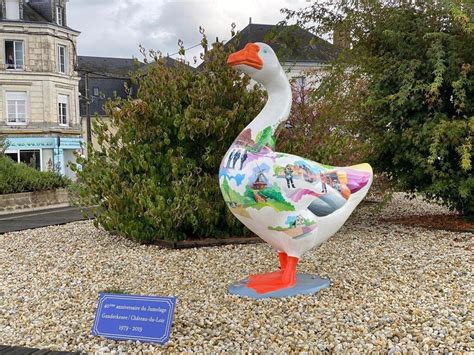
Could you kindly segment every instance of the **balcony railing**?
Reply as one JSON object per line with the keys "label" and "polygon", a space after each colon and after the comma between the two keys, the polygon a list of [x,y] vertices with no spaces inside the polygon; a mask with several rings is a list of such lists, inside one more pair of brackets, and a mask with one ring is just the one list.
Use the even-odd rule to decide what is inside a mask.
{"label": "balcony railing", "polygon": [[8,118],[6,124],[12,126],[19,125],[23,126],[27,125],[28,121],[27,118]]}

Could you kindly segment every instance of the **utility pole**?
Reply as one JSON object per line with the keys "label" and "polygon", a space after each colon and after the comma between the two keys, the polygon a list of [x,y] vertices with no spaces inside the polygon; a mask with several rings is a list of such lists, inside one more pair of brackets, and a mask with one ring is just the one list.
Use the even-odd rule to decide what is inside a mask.
{"label": "utility pole", "polygon": [[86,128],[87,142],[88,144],[92,144],[91,120],[90,111],[90,106],[89,85],[89,73],[85,72],[85,90],[86,110]]}

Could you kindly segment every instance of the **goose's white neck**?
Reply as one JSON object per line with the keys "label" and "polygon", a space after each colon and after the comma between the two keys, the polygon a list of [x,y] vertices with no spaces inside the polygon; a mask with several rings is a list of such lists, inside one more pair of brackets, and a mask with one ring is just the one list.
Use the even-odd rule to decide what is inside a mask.
{"label": "goose's white neck", "polygon": [[252,139],[255,140],[259,133],[269,127],[271,128],[272,135],[273,137],[279,124],[287,120],[289,116],[292,104],[292,93],[290,84],[286,75],[282,68],[280,67],[279,73],[273,77],[264,86],[268,94],[268,99],[263,109],[256,117],[245,129],[251,128]]}

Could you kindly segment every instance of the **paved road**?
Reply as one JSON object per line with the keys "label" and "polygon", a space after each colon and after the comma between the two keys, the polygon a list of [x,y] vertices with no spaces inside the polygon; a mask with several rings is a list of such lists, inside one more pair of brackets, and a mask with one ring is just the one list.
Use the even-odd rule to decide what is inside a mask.
{"label": "paved road", "polygon": [[0,354],[5,355],[41,355],[60,355],[77,354],[81,354],[78,352],[61,352],[46,350],[40,350],[38,349],[21,347],[1,345],[0,343]]}
{"label": "paved road", "polygon": [[9,232],[43,227],[53,225],[59,225],[67,223],[86,219],[78,207],[61,207],[59,208],[45,209],[36,211],[24,212],[10,214],[4,215],[0,215],[0,234]]}

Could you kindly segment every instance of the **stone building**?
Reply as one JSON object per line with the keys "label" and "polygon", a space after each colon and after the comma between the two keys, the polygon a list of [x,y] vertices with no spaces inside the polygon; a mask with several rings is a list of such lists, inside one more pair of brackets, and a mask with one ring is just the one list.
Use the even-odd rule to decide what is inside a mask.
{"label": "stone building", "polygon": [[[119,97],[123,99],[127,98],[129,94],[134,98],[137,93],[138,88],[133,84],[131,78],[132,73],[138,70],[145,70],[156,63],[153,62],[146,64],[133,58],[120,58],[88,56],[78,56],[78,72],[81,79],[79,84],[79,88],[82,99],[80,102],[80,113],[84,138],[86,141],[88,137],[87,126],[87,112],[88,110],[92,121],[99,120],[110,122],[110,119],[104,109],[104,105],[108,99]],[[178,65],[178,61],[169,57],[162,58],[166,66],[171,67]],[[97,138],[92,131],[90,139],[94,148],[98,148]],[[114,134],[116,128],[110,125],[109,126],[110,133]]]}
{"label": "stone building", "polygon": [[302,28],[295,25],[291,26],[281,26],[266,24],[255,24],[251,22],[224,45],[227,47],[232,46],[237,50],[242,49],[247,43],[254,42],[263,42],[268,44],[274,49],[278,56],[282,66],[290,79],[294,79],[299,85],[304,86],[306,77],[308,71],[323,71],[325,66],[332,60],[336,58],[339,52],[339,47],[317,36]]}
{"label": "stone building", "polygon": [[75,161],[75,152],[81,151],[83,141],[81,131],[79,111],[79,77],[76,71],[77,63],[76,43],[79,32],[68,27],[67,22],[66,0],[0,0],[0,77],[0,135],[7,137],[7,155],[16,161],[30,164],[40,170],[45,171],[54,169],[73,179],[74,175],[67,163]]}

